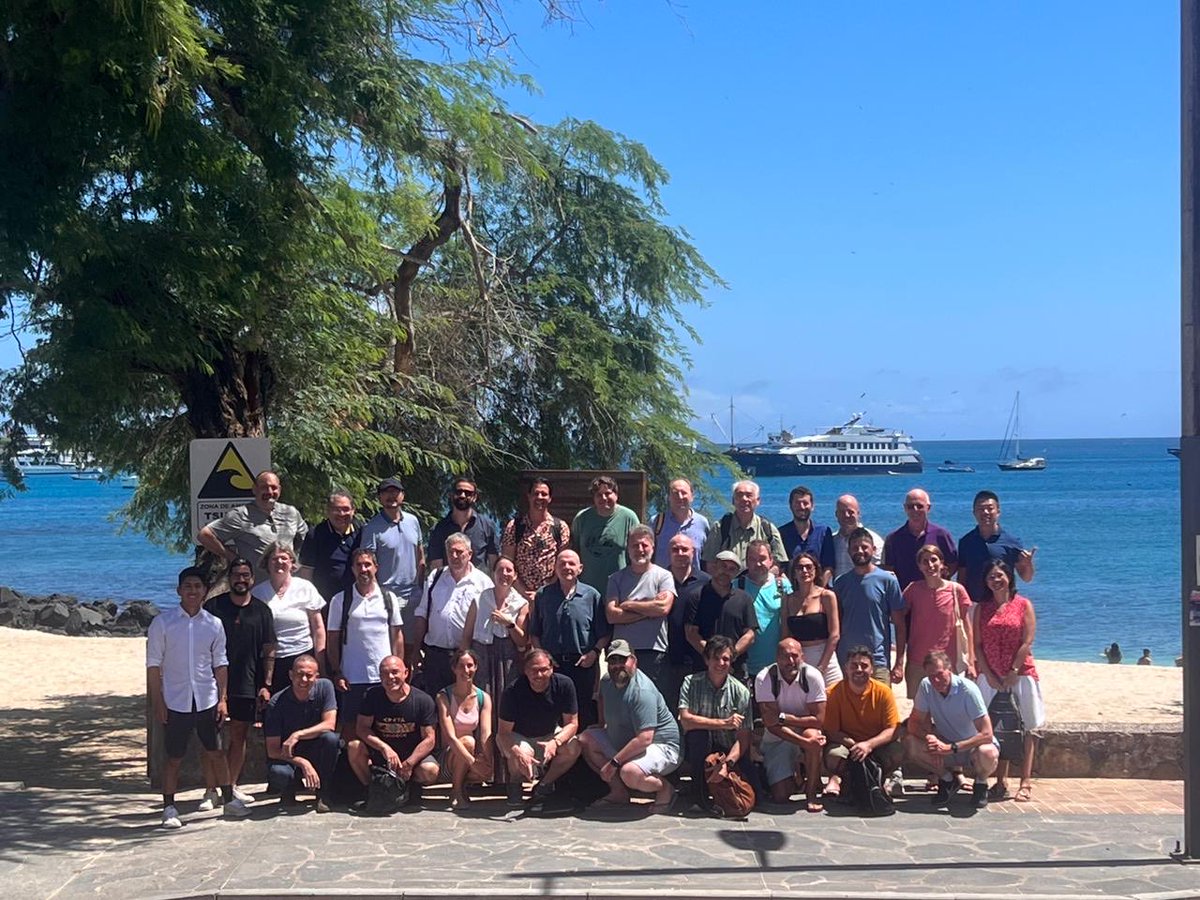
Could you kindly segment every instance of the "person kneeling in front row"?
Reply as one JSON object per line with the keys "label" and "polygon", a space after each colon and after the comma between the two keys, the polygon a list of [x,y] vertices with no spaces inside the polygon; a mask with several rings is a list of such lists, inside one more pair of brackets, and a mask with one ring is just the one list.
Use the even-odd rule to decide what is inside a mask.
{"label": "person kneeling in front row", "polygon": [[311,655],[303,654],[294,661],[289,674],[291,686],[273,696],[265,712],[263,730],[268,761],[268,791],[280,793],[282,809],[295,804],[298,784],[315,793],[317,813],[329,812],[329,807],[324,798],[326,792],[332,785],[341,743],[336,727],[337,705],[332,681],[319,677],[318,661]]}
{"label": "person kneeling in front row", "polygon": [[950,800],[953,768],[959,766],[971,769],[975,779],[971,803],[977,810],[988,806],[987,779],[996,769],[999,759],[999,749],[993,735],[991,722],[978,687],[971,681],[954,673],[948,654],[934,650],[925,657],[923,668],[926,674],[918,688],[905,742],[908,758],[919,766],[939,776],[938,789],[933,801],[935,807],[947,806]]}

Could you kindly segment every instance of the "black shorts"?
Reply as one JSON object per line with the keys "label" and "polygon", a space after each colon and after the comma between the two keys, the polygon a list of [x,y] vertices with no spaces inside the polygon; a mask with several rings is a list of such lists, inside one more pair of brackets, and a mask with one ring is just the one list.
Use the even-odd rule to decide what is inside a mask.
{"label": "black shorts", "polygon": [[165,747],[167,756],[173,759],[179,759],[185,756],[190,734],[195,731],[204,749],[208,751],[220,750],[219,730],[216,718],[216,709],[213,707],[208,709],[185,713],[168,710],[168,719],[165,729]]}
{"label": "black shorts", "polygon": [[257,698],[229,697],[227,701],[228,715],[231,720],[246,723],[252,724],[257,720],[258,706]]}

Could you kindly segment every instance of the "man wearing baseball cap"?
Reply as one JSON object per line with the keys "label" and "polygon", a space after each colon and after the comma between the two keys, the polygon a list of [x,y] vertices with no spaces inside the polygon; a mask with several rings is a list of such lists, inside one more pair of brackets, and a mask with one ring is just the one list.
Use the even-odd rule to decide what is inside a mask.
{"label": "man wearing baseball cap", "polygon": [[671,807],[677,793],[666,777],[678,767],[680,756],[680,732],[674,716],[653,682],[637,668],[637,659],[627,640],[615,639],[609,645],[607,651],[608,676],[601,681],[600,724],[579,736],[586,762],[609,786],[609,794],[598,802],[605,805],[624,805],[630,803],[630,789],[654,794],[652,811],[666,813]]}
{"label": "man wearing baseball cap", "polygon": [[403,627],[407,646],[412,650],[409,630],[415,619],[410,611],[420,598],[419,586],[424,583],[425,567],[422,532],[417,518],[402,509],[405,493],[404,484],[396,475],[379,482],[376,492],[381,510],[363,526],[360,547],[374,551],[378,564],[377,583],[383,590],[393,592],[403,603]]}

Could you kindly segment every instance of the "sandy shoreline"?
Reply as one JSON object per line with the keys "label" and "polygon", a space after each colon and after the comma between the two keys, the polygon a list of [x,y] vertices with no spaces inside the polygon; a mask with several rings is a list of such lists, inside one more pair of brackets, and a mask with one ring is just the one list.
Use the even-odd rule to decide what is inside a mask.
{"label": "sandy shoreline", "polygon": [[[88,696],[115,698],[143,697],[144,693],[144,638],[70,637],[0,627],[0,682],[7,686],[0,701],[0,710],[52,708],[66,702],[66,698]],[[1182,670],[1172,666],[1113,665],[1042,660],[1038,662],[1049,723],[1119,723],[1170,724],[1182,721]]]}

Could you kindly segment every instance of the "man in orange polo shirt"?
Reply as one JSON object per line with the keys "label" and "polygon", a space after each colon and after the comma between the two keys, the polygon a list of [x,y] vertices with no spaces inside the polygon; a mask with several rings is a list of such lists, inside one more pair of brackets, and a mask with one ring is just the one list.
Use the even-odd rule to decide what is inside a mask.
{"label": "man in orange polo shirt", "polygon": [[861,760],[872,755],[886,774],[898,769],[904,758],[903,746],[896,739],[900,720],[890,686],[872,679],[874,663],[871,649],[860,645],[852,648],[847,655],[846,678],[832,688],[828,696],[825,714],[824,729],[827,739],[825,762],[831,776],[825,791],[827,798],[840,795],[840,777],[847,759]]}

